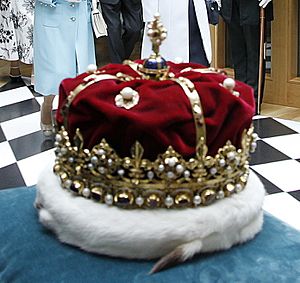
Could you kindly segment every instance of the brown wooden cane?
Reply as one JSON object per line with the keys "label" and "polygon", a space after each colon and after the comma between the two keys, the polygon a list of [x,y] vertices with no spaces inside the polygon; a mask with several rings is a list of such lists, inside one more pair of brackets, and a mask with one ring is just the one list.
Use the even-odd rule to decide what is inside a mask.
{"label": "brown wooden cane", "polygon": [[262,85],[263,75],[264,69],[263,71],[264,58],[265,52],[264,47],[265,19],[265,10],[264,8],[260,8],[260,38],[259,57],[259,64],[258,83],[258,89],[257,108],[257,114],[260,114],[261,110],[261,104],[262,90],[263,92]]}

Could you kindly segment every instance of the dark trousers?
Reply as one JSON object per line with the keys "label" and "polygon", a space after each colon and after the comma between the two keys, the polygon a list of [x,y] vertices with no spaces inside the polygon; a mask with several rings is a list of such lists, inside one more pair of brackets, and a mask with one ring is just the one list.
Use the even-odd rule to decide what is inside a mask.
{"label": "dark trousers", "polygon": [[194,0],[189,0],[189,52],[190,62],[197,63],[201,64],[205,66],[209,66],[209,63],[207,59],[203,44],[203,42],[199,28],[194,5]]}
{"label": "dark trousers", "polygon": [[[255,99],[257,102],[258,92],[259,60],[259,50],[260,34],[259,25],[241,25],[240,22],[239,5],[239,1],[234,0],[233,2],[231,23],[228,24],[230,41],[231,45],[231,53],[234,70],[236,79],[246,83],[253,87],[254,91]],[[264,64],[262,81],[264,82],[265,76],[265,64]],[[261,91],[262,96],[263,95],[263,91]]]}
{"label": "dark trousers", "polygon": [[122,63],[124,60],[129,58],[134,48],[136,42],[139,40],[143,23],[142,18],[142,10],[141,1],[133,0],[120,0],[115,4],[101,3],[102,10],[104,19],[105,19],[108,29],[108,38],[109,52],[110,58],[112,63]]}

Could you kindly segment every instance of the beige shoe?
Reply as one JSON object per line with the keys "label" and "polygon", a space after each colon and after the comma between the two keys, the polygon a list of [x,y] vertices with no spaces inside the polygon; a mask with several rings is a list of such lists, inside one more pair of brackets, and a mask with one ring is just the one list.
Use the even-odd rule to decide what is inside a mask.
{"label": "beige shoe", "polygon": [[41,121],[40,125],[42,132],[43,130],[43,134],[45,137],[49,137],[53,135],[54,133],[54,126],[51,124],[43,124]]}

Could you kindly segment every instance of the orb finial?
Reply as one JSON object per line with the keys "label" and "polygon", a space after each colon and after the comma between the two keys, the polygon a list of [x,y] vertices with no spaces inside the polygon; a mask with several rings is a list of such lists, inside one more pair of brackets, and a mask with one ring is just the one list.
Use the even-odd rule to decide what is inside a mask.
{"label": "orb finial", "polygon": [[160,16],[158,12],[154,15],[154,19],[152,22],[148,23],[147,27],[148,29],[147,34],[149,37],[152,43],[152,49],[154,53],[154,55],[158,56],[159,54],[159,50],[160,46],[162,43],[162,41],[166,39],[167,35],[167,30],[163,25],[160,20]]}
{"label": "orb finial", "polygon": [[144,60],[143,65],[138,69],[143,73],[145,78],[149,79],[158,80],[163,80],[167,78],[169,72],[169,68],[166,61],[160,54],[159,49],[160,51],[160,46],[167,36],[167,30],[160,21],[160,16],[158,12],[154,16],[154,20],[147,24],[147,34],[149,37],[152,44],[152,53],[149,58]]}

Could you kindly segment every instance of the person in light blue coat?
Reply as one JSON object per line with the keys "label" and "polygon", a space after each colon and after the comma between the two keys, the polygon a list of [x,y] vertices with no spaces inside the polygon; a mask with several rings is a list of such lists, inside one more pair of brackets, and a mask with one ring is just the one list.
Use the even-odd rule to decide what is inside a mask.
{"label": "person in light blue coat", "polygon": [[91,0],[38,0],[35,5],[34,44],[35,91],[45,96],[41,109],[41,128],[45,136],[50,136],[53,130],[52,119],[52,104],[54,95],[58,94],[59,84],[64,78],[73,77],[80,73],[84,72],[89,64],[95,64],[95,51],[91,17]]}

